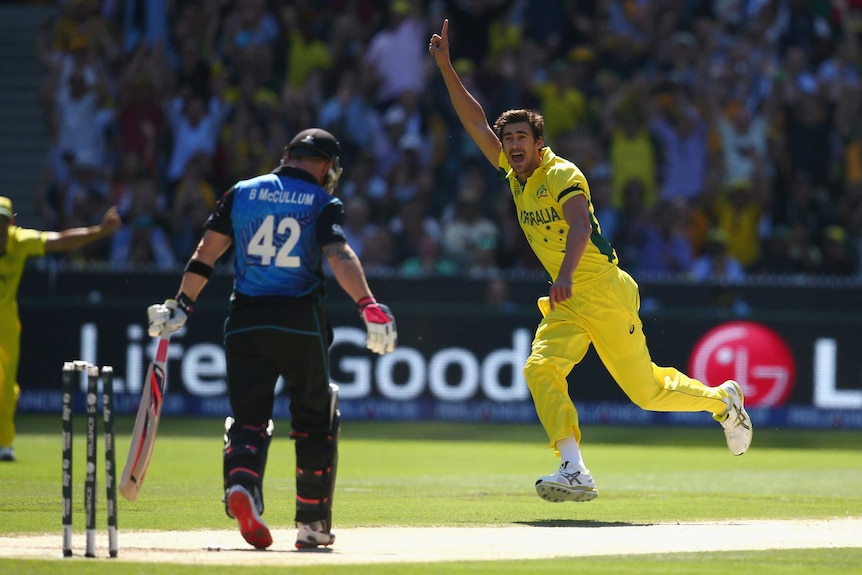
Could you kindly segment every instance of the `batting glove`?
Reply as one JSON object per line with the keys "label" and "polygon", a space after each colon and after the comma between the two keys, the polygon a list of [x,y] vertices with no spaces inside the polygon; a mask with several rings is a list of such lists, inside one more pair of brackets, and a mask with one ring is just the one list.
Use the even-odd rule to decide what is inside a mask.
{"label": "batting glove", "polygon": [[171,334],[183,327],[192,311],[192,301],[182,293],[177,299],[166,299],[164,303],[151,305],[147,309],[148,320],[149,320],[148,332],[151,337],[158,337],[164,334]]}
{"label": "batting glove", "polygon": [[364,322],[367,330],[366,345],[369,350],[380,355],[393,351],[397,344],[397,331],[394,316],[386,305],[378,304],[373,297],[368,296],[360,299],[357,303],[360,315]]}

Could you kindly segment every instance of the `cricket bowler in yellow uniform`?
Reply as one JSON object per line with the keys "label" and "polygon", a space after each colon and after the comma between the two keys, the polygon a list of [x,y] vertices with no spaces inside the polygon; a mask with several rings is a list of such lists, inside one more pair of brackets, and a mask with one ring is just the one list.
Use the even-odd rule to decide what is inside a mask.
{"label": "cricket bowler in yellow uniform", "polygon": [[20,389],[17,382],[17,371],[19,359],[21,326],[18,313],[17,292],[27,259],[44,256],[46,252],[69,251],[111,234],[120,226],[120,219],[115,208],[109,210],[99,225],[71,229],[60,232],[34,230],[15,226],[12,202],[8,197],[0,196],[0,461],[14,461],[15,417]]}
{"label": "cricket bowler in yellow uniform", "polygon": [[724,428],[729,449],[736,456],[748,450],[752,435],[751,421],[744,409],[742,391],[737,383],[730,380],[713,389],[671,367],[660,367],[651,361],[638,312],[640,303],[638,287],[630,275],[618,267],[617,254],[603,236],[592,205],[587,179],[575,164],[554,154],[543,142],[544,122],[542,116],[533,110],[510,110],[502,114],[491,128],[481,106],[462,84],[449,59],[448,19],[439,34],[433,34],[428,47],[440,70],[453,105],[463,126],[511,190],[519,223],[529,243],[551,279],[550,294],[537,300],[543,318],[539,324],[523,371],[540,420],[549,437],[549,445],[562,459],[559,469],[535,482],[538,495],[549,502],[593,500],[599,495],[596,486],[579,450],[581,439],[577,411],[569,395],[566,376],[582,360],[592,343],[606,368],[626,395],[640,408],[655,411],[711,412]]}

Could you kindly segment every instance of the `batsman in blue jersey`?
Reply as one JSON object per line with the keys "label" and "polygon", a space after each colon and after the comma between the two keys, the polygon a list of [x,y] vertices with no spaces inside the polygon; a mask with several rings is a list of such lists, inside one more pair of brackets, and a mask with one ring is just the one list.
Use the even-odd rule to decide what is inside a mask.
{"label": "batsman in blue jersey", "polygon": [[329,131],[313,128],[298,133],[287,147],[281,165],[271,173],[239,182],[226,192],[205,225],[206,231],[185,269],[177,296],[148,308],[149,334],[154,337],[175,331],[184,325],[217,260],[233,245],[235,249],[235,281],[225,328],[225,348],[229,397],[233,414],[225,421],[224,476],[226,514],[237,520],[244,540],[260,550],[273,544],[270,530],[263,521],[263,480],[268,446],[271,440],[274,392],[278,376],[284,377],[290,397],[291,438],[295,440],[297,548],[327,546],[335,542],[330,523],[336,474],[340,420],[337,402],[337,387],[329,381],[329,349],[333,333],[324,311],[325,283],[322,266],[325,257],[339,285],[354,299],[367,329],[367,348],[381,355],[394,350],[398,340],[394,317],[387,307],[375,301],[361,263],[343,233],[344,204],[332,195],[341,173],[339,143]]}

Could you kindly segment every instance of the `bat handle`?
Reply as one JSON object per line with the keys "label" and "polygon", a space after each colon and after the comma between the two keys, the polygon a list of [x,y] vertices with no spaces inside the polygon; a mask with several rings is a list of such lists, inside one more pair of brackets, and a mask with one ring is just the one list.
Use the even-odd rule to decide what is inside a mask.
{"label": "bat handle", "polygon": [[158,345],[154,361],[158,363],[164,364],[166,360],[169,347],[170,334],[163,333],[159,338]]}

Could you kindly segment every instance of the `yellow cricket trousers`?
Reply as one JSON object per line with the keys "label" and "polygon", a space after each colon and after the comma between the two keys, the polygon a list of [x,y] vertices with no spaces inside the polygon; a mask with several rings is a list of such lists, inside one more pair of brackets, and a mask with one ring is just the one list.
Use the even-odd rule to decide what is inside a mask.
{"label": "yellow cricket trousers", "polygon": [[17,383],[17,372],[20,348],[20,334],[21,326],[17,313],[5,313],[9,310],[3,310],[0,319],[0,447],[11,447],[15,437],[15,417],[20,390]]}
{"label": "yellow cricket trousers", "polygon": [[[580,443],[581,437],[577,411],[569,395],[567,377],[575,365],[583,359],[591,343],[612,377],[629,398],[644,410],[669,412],[673,411],[722,413],[727,407],[724,391],[709,387],[672,367],[660,367],[651,361],[639,315],[640,299],[638,286],[632,277],[621,269],[615,267],[593,280],[573,286],[573,297],[551,311],[548,296],[537,300],[543,317],[537,328],[529,356],[524,367],[525,378],[532,395],[538,416],[549,438],[549,447],[553,448],[556,442],[572,435]],[[573,386],[588,385],[590,382],[578,382]]]}

